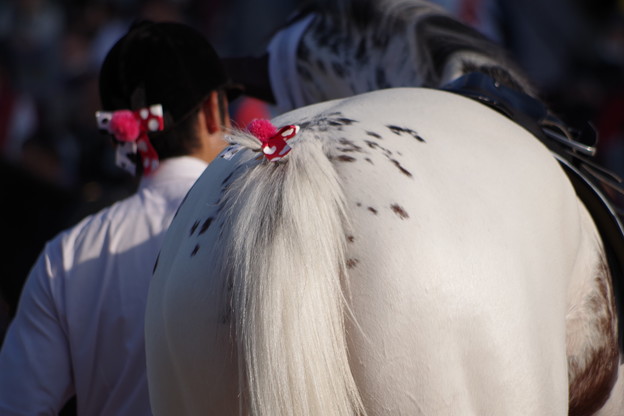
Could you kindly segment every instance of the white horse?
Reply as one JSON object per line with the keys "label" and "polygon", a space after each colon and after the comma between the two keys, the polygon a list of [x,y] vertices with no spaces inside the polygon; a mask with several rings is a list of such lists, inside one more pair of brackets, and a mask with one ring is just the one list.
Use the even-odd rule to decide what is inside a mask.
{"label": "white horse", "polygon": [[439,90],[402,88],[378,91],[301,108],[276,118],[275,126],[298,124],[301,131],[290,142],[292,151],[276,163],[263,158],[258,140],[239,132],[231,138],[241,146],[213,162],[188,194],[170,228],[156,266],[146,314],[146,341],[149,384],[154,415],[559,415],[624,415],[624,387],[612,286],[600,234],[563,171],[548,149],[526,130],[490,108],[455,94]]}

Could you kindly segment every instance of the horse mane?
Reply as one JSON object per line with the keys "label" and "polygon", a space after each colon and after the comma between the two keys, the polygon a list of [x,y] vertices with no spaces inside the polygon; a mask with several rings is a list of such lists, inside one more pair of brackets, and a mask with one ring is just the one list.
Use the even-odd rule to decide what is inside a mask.
{"label": "horse mane", "polygon": [[[238,350],[241,407],[248,403],[250,413],[257,416],[302,415],[366,415],[349,366],[344,321],[347,308],[342,286],[346,279],[346,204],[336,171],[324,153],[321,142],[301,131],[296,151],[289,154],[286,162],[259,162],[242,173],[229,185],[224,197],[224,219],[229,222],[219,257],[223,275],[228,276],[231,290],[231,308],[234,325],[234,337]],[[254,151],[259,151],[258,141],[246,134],[235,133],[231,140]]]}
{"label": "horse mane", "polygon": [[[322,20],[329,22],[320,26],[326,32],[320,43],[336,44],[369,32],[374,46],[383,49],[392,36],[401,36],[409,45],[409,61],[421,82],[415,86],[437,88],[450,80],[453,76],[445,73],[452,66],[455,75],[466,73],[466,68],[494,75],[496,80],[502,84],[533,96],[537,95],[536,90],[523,72],[510,56],[507,50],[472,27],[459,21],[438,4],[423,0],[319,0],[302,8],[293,19],[298,19],[310,13],[316,13],[322,16]],[[344,49],[353,49],[355,45],[343,45]],[[498,67],[497,71],[491,71],[491,67]]]}

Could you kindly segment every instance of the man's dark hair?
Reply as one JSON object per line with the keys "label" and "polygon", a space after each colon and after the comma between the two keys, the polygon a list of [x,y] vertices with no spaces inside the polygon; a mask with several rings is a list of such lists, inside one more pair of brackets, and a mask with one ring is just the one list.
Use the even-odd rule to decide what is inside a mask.
{"label": "man's dark hair", "polygon": [[230,86],[224,69],[218,56],[213,48],[201,33],[187,25],[171,22],[161,22],[141,21],[134,24],[125,36],[114,45],[102,65],[99,82],[100,94],[103,110],[110,111],[124,109],[135,110],[157,104],[162,104],[164,119],[164,131],[150,134],[150,140],[161,159],[188,154],[199,145],[195,127],[196,116],[202,103],[208,96],[211,91],[230,91]]}

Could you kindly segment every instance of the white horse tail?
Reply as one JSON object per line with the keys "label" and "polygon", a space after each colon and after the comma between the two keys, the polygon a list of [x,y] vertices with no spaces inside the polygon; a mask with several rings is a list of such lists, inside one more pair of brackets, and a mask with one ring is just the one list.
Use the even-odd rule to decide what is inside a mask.
{"label": "white horse tail", "polygon": [[230,225],[222,260],[232,288],[232,310],[238,354],[241,403],[247,402],[250,414],[256,416],[298,415],[339,416],[365,415],[364,409],[349,365],[344,321],[347,310],[341,284],[346,282],[346,267],[345,200],[336,171],[324,153],[320,141],[305,136],[284,161],[259,163],[245,172],[231,184],[225,199],[225,211]]}

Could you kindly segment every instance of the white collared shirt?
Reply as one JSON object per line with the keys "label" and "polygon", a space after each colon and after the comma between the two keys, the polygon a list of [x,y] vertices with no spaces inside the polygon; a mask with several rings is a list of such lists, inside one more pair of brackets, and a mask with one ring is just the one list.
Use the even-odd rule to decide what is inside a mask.
{"label": "white collared shirt", "polygon": [[208,164],[191,156],[165,160],[151,177],[143,178],[136,194],[89,217],[49,241],[30,272],[22,293],[16,316],[9,328],[0,355],[0,415],[56,415],[67,399],[76,393],[78,415],[150,415],[145,366],[144,331],[144,311],[151,274],[166,230],[186,193]]}

